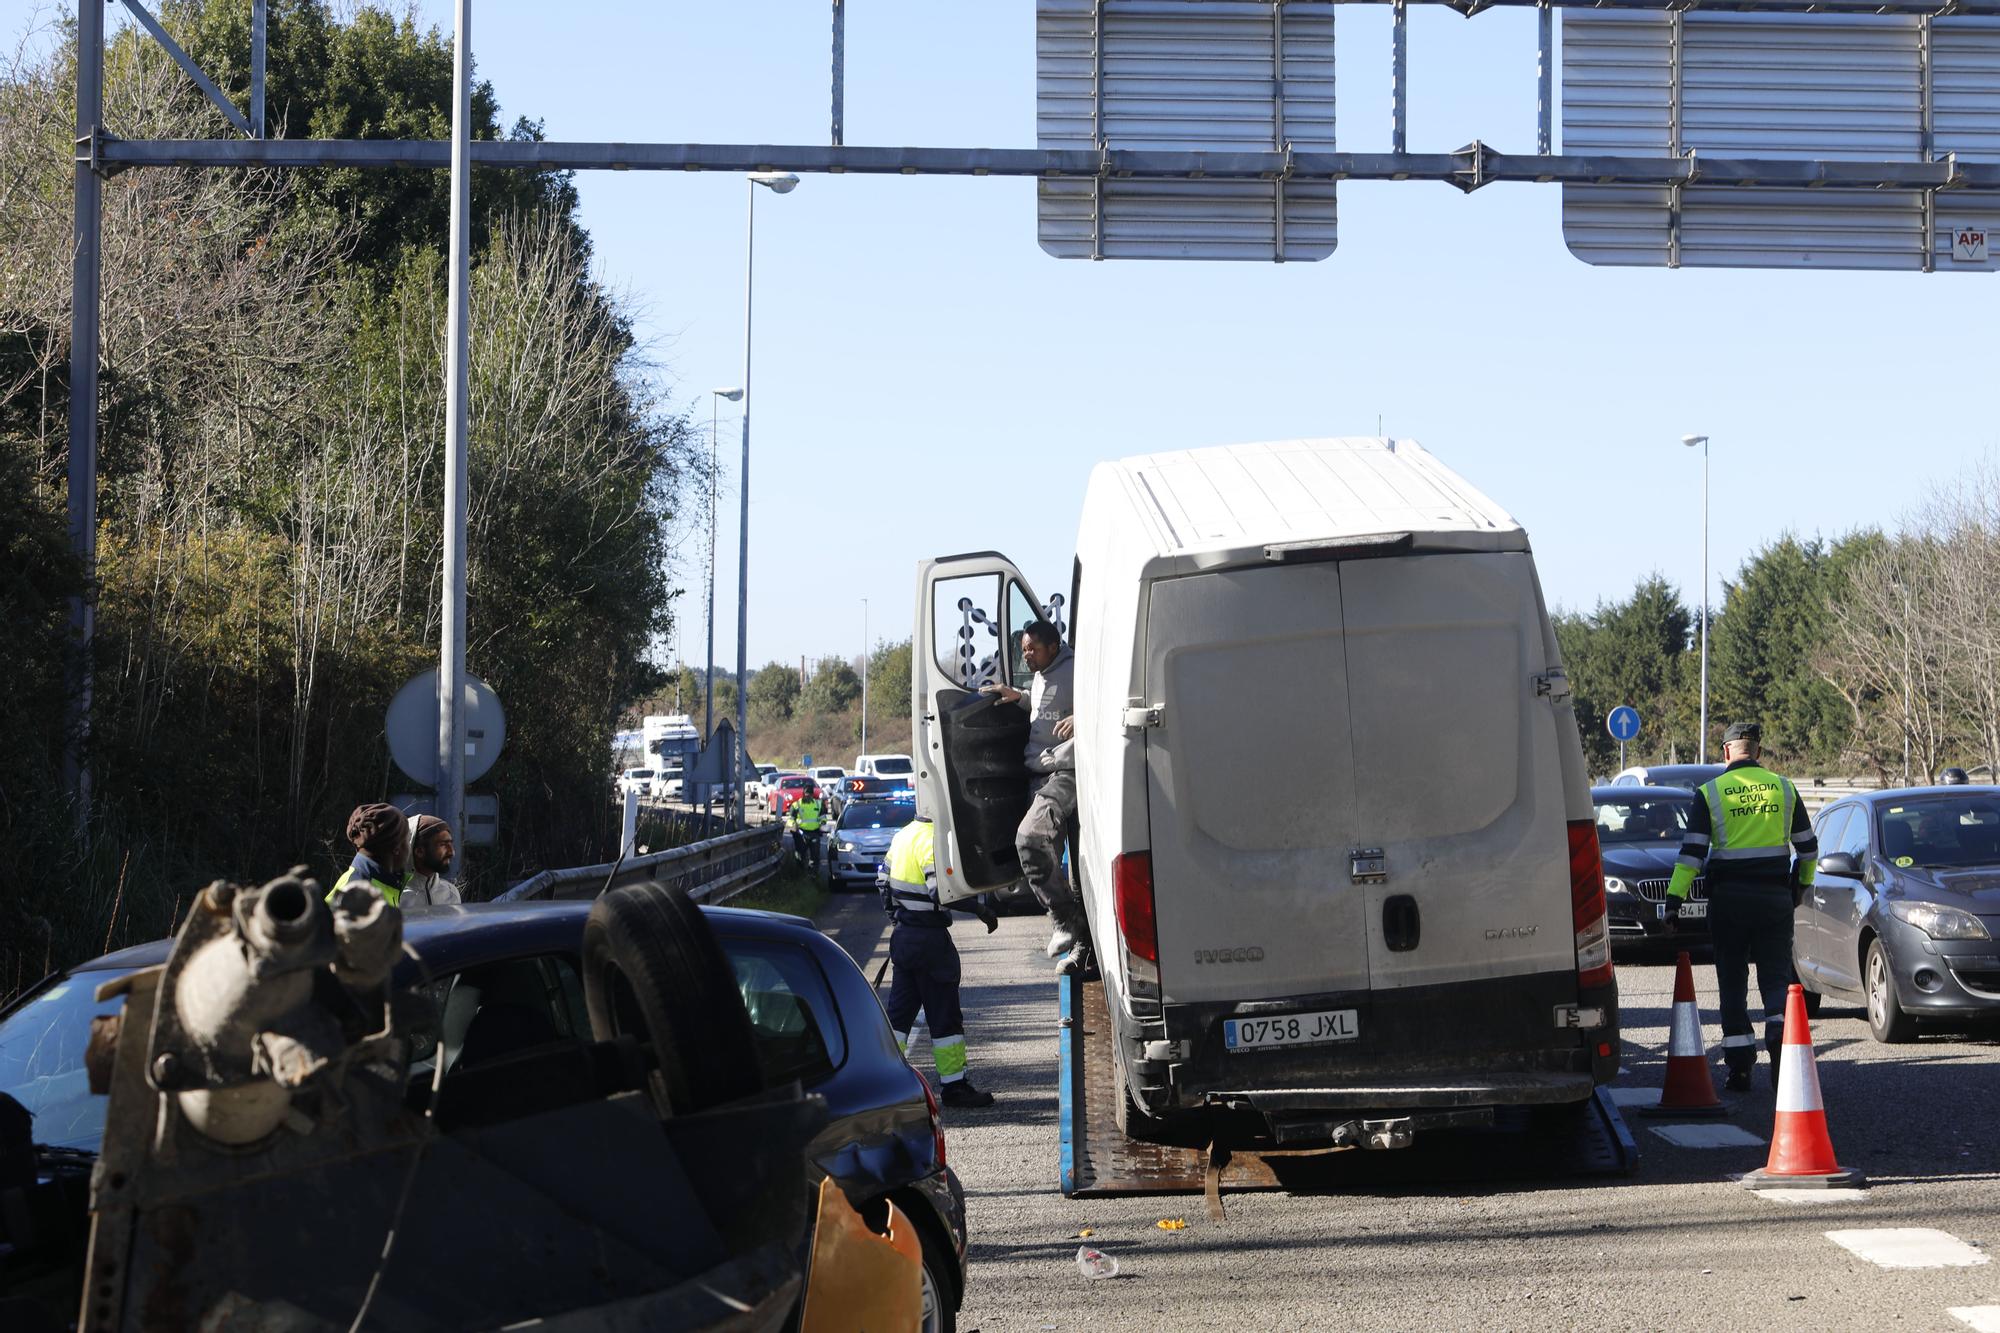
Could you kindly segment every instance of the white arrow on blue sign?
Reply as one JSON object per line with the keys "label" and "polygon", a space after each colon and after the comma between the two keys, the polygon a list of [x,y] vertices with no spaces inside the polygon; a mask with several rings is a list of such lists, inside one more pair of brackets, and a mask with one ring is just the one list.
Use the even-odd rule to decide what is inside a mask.
{"label": "white arrow on blue sign", "polygon": [[1607,730],[1612,738],[1622,743],[1634,739],[1639,733],[1641,726],[1640,714],[1635,708],[1621,705],[1612,709],[1606,719]]}

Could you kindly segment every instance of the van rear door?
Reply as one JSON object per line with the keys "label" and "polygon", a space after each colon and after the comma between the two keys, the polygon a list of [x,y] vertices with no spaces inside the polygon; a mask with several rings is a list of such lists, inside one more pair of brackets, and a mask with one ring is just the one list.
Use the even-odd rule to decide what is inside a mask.
{"label": "van rear door", "polygon": [[996,702],[978,692],[982,684],[997,681],[1028,692],[1033,678],[1018,649],[1021,630],[1043,614],[1040,602],[1011,560],[993,551],[933,559],[920,565],[912,658],[912,720],[917,794],[935,824],[940,896],[949,901],[1004,887],[1021,877],[1014,837],[1031,799],[1024,759],[1029,723],[1026,705]]}
{"label": "van rear door", "polygon": [[1555,710],[1545,696],[1549,666],[1531,555],[1517,552],[1427,554],[1345,562],[1341,567],[1356,787],[1352,828],[1355,841],[1383,849],[1383,877],[1365,888],[1372,987],[1375,991],[1576,969],[1565,808]]}
{"label": "van rear door", "polygon": [[1162,989],[1169,1003],[1254,1000],[1574,970],[1566,831],[1554,713],[1536,687],[1547,666],[1531,558],[1525,553],[1442,553],[1265,566],[1163,580],[1153,585],[1148,622],[1147,703],[1161,706],[1160,726],[1146,733],[1153,877]]}
{"label": "van rear door", "polygon": [[1147,615],[1147,702],[1163,705],[1158,728],[1146,732],[1152,870],[1161,984],[1168,1002],[1237,1001],[1367,988],[1370,974],[1365,892],[1349,878],[1356,784],[1339,565],[1322,563],[1213,572],[1155,582]]}

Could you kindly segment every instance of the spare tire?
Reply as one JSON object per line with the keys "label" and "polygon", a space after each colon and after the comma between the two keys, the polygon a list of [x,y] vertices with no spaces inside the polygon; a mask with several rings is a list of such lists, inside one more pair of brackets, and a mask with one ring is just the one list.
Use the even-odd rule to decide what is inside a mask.
{"label": "spare tire", "polygon": [[688,1114],[761,1092],[765,1087],[752,1030],[730,962],[697,906],[679,889],[636,886],[608,891],[595,901],[585,923],[582,948],[585,1001],[596,1040],[632,1037],[651,1047],[657,1067],[651,1078],[654,1099],[663,1115]]}

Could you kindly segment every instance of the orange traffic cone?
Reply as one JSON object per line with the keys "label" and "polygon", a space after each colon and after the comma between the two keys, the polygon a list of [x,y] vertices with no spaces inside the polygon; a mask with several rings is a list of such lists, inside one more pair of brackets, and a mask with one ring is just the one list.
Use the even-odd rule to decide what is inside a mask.
{"label": "orange traffic cone", "polygon": [[1865,1183],[1863,1172],[1838,1166],[1829,1136],[1801,985],[1794,983],[1789,988],[1771,1148],[1766,1168],[1746,1174],[1741,1180],[1749,1188],[1857,1186]]}
{"label": "orange traffic cone", "polygon": [[1638,1108],[1643,1115],[1661,1117],[1703,1117],[1727,1115],[1731,1108],[1720,1101],[1714,1089],[1704,1045],[1689,953],[1681,951],[1678,957],[1666,1075],[1659,1103]]}

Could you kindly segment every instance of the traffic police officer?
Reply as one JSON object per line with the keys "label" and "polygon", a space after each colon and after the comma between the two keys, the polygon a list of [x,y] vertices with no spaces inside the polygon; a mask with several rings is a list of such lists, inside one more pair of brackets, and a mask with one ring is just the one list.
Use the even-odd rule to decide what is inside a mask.
{"label": "traffic police officer", "polygon": [[[886,864],[878,869],[878,884],[894,922],[890,943],[890,958],[894,971],[885,1009],[901,1049],[907,1051],[909,1036],[920,1007],[928,1024],[943,1105],[976,1109],[993,1105],[994,1095],[976,1088],[967,1076],[967,1058],[960,995],[960,957],[950,934],[951,910],[941,902],[936,885],[933,826],[928,816],[921,813],[898,832],[887,852]],[[978,916],[990,932],[997,928],[997,916],[988,909],[972,906],[958,908]]]}
{"label": "traffic police officer", "polygon": [[819,864],[823,807],[816,787],[795,804],[792,811],[794,826],[802,859],[809,856],[811,866],[817,871]]}
{"label": "traffic police officer", "polygon": [[1817,846],[1809,816],[1793,782],[1760,766],[1761,729],[1757,723],[1738,721],[1727,729],[1724,740],[1725,771],[1699,788],[1667,893],[1677,905],[1686,902],[1695,877],[1706,869],[1707,899],[1723,1029],[1723,1057],[1728,1068],[1727,1089],[1748,1090],[1755,1061],[1755,1041],[1747,1011],[1748,970],[1756,963],[1774,1085],[1777,1078],[1787,991],[1793,979],[1793,910],[1799,893],[1814,882]]}

